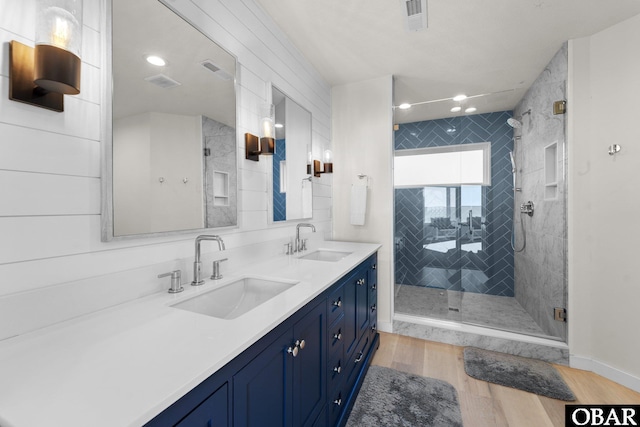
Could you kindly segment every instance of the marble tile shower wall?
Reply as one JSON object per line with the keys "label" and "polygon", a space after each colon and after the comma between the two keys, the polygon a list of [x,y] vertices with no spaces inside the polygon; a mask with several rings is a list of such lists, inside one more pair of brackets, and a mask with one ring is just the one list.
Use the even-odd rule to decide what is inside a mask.
{"label": "marble tile shower wall", "polygon": [[[238,179],[236,159],[236,133],[234,129],[210,118],[202,116],[202,125],[203,142],[205,149],[209,149],[209,154],[205,156],[205,181],[206,223],[207,227],[225,227],[237,225],[238,221],[237,200]],[[228,198],[219,203],[214,203],[214,172],[220,172],[226,174],[228,180],[226,189],[217,189],[226,191]]]}
{"label": "marble tile shower wall", "polygon": [[513,114],[507,111],[403,124],[395,134],[395,150],[400,150],[484,142],[491,142],[491,186],[483,187],[483,200],[485,204],[485,233],[482,241],[483,249],[479,253],[464,252],[462,257],[452,251],[443,255],[424,249],[424,201],[421,189],[395,189],[396,283],[443,288],[453,290],[505,296],[514,296],[514,261],[510,241],[513,210],[513,196],[511,166],[509,153],[513,148],[513,131],[505,122]]}
{"label": "marble tile shower wall", "polygon": [[[531,114],[523,117],[523,128],[515,132],[522,137],[514,144],[521,190],[516,196],[518,204],[530,200],[534,202],[536,208],[533,217],[523,216],[527,241],[525,251],[515,254],[515,297],[547,334],[566,340],[567,334],[566,323],[555,321],[553,315],[553,307],[565,307],[567,283],[566,269],[567,257],[567,203],[566,180],[567,153],[565,138],[566,115],[553,115],[552,102],[566,99],[566,84],[568,72],[568,57],[566,42],[546,67],[513,112],[517,116],[531,108]],[[558,177],[557,198],[545,198],[545,176],[544,155],[545,147],[554,142],[558,143],[557,157]]]}

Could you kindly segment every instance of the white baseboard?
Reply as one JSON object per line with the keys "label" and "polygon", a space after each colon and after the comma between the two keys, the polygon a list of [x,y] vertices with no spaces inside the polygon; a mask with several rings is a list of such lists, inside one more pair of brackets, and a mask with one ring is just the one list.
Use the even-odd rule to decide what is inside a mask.
{"label": "white baseboard", "polygon": [[378,330],[383,332],[392,333],[393,331],[393,324],[390,322],[386,322],[378,321]]}
{"label": "white baseboard", "polygon": [[633,390],[640,393],[640,378],[596,360],[574,355],[570,355],[570,366],[573,368],[591,371]]}

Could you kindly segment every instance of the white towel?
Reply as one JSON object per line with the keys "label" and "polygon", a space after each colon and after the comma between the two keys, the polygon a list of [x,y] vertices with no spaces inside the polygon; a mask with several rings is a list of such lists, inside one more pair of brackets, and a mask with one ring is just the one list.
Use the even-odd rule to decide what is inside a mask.
{"label": "white towel", "polygon": [[350,223],[353,225],[365,225],[365,221],[367,201],[367,186],[365,182],[361,182],[352,185],[351,190],[351,202]]}
{"label": "white towel", "polygon": [[312,183],[305,179],[303,179],[302,182],[302,218],[312,218],[313,214],[313,206],[312,198],[313,200],[312,187]]}

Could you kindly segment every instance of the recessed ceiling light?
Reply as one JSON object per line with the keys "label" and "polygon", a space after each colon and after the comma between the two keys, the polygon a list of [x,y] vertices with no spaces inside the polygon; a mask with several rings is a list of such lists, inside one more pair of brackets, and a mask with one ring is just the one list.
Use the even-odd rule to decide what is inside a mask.
{"label": "recessed ceiling light", "polygon": [[461,95],[458,95],[452,98],[455,101],[461,101],[467,98],[467,96],[463,94],[459,94]]}
{"label": "recessed ceiling light", "polygon": [[462,108],[459,106],[458,106],[451,108],[451,110],[449,111],[453,112],[457,112],[461,111]]}
{"label": "recessed ceiling light", "polygon": [[283,128],[284,126],[283,124],[279,123],[275,123],[275,128]]}
{"label": "recessed ceiling light", "polygon": [[166,65],[166,61],[162,58],[158,56],[152,55],[150,55],[146,57],[147,62],[153,65],[158,66],[164,66]]}
{"label": "recessed ceiling light", "polygon": [[403,103],[398,106],[399,109],[407,109],[411,108],[411,104],[407,103]]}
{"label": "recessed ceiling light", "polygon": [[476,111],[478,109],[474,107],[470,107],[465,110],[465,113],[471,113]]}

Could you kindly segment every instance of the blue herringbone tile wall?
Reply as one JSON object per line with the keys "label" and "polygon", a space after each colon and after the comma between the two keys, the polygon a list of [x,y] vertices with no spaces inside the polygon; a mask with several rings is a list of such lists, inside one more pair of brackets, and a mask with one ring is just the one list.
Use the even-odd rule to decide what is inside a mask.
{"label": "blue herringbone tile wall", "polygon": [[485,231],[482,238],[482,250],[476,253],[451,251],[444,253],[424,249],[425,240],[424,223],[424,198],[422,189],[395,189],[396,283],[433,287],[446,289],[505,296],[514,296],[514,255],[510,245],[513,210],[513,194],[511,168],[509,152],[513,150],[513,129],[506,124],[506,120],[513,115],[511,111],[499,112],[404,124],[395,133],[395,149],[399,150],[485,142],[491,142],[491,174],[492,184],[482,189],[483,210],[482,215],[485,219]]}
{"label": "blue herringbone tile wall", "polygon": [[285,139],[277,139],[275,147],[275,152],[273,155],[273,221],[286,221],[286,193],[280,193],[280,162],[286,158],[286,144]]}

